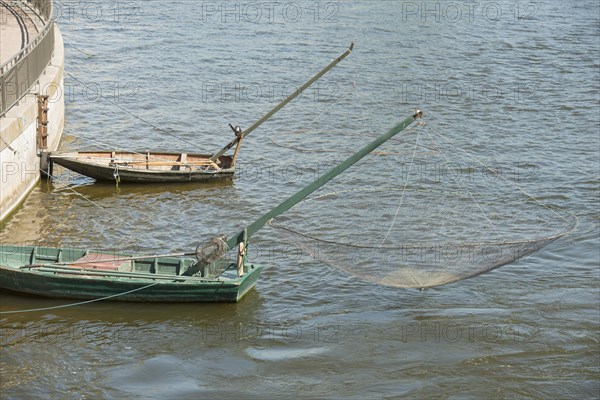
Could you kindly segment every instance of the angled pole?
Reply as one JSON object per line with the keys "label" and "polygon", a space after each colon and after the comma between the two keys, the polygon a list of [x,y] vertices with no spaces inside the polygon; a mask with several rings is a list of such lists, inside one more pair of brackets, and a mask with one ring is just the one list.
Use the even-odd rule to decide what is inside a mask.
{"label": "angled pole", "polygon": [[388,140],[396,135],[408,126],[415,120],[423,115],[421,111],[417,110],[414,114],[395,126],[386,133],[382,135],[367,145],[338,165],[330,170],[322,176],[256,220],[239,233],[230,238],[227,242],[228,249],[231,249],[249,238],[266,224],[270,220],[280,215],[288,210],[347,169]]}
{"label": "angled pole", "polygon": [[311,78],[303,85],[295,91],[261,118],[235,138],[219,151],[211,156],[210,160],[214,162],[226,152],[234,146],[241,140],[266,121],[282,108],[299,95],[307,88],[319,79],[351,53],[354,47],[354,43],[352,43],[347,50],[318,73]]}
{"label": "angled pole", "polygon": [[[224,255],[229,250],[238,245],[242,246],[239,255],[246,251],[248,239],[261,228],[270,220],[280,215],[290,209],[337,176],[353,165],[368,154],[411,124],[414,120],[423,116],[421,110],[416,110],[414,114],[395,126],[386,133],[382,135],[349,157],[344,161],[307,186],[296,193],[246,227],[240,232],[228,239],[225,235],[221,235],[214,237],[208,245],[200,245],[196,250],[196,256],[198,261],[190,266],[182,275],[194,275],[210,264]],[[238,260],[238,276],[244,272]]]}

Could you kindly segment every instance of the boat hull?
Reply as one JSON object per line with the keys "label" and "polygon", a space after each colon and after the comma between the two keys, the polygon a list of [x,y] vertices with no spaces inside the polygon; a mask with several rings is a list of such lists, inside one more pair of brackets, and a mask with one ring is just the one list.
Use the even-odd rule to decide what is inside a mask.
{"label": "boat hull", "polygon": [[[73,171],[100,181],[109,181],[123,183],[158,183],[181,182],[201,182],[230,181],[234,178],[235,166],[228,165],[220,170],[208,170],[196,168],[184,168],[177,159],[181,155],[177,153],[163,153],[155,154],[151,156],[160,159],[168,157],[175,159],[169,165],[158,167],[152,167],[146,168],[143,162],[137,161],[135,165],[119,165],[111,164],[111,157],[109,152],[91,152],[87,153],[77,153],[55,154],[51,155],[52,162]],[[211,155],[192,155],[188,157],[200,157],[208,159]],[[223,158],[230,162],[230,157],[224,156]],[[141,153],[127,153],[131,156]],[[91,156],[87,154],[96,154],[101,156]]]}
{"label": "boat hull", "polygon": [[8,249],[0,249],[0,288],[8,291],[42,297],[87,300],[105,299],[113,301],[148,302],[237,302],[256,285],[262,269],[259,265],[247,265],[245,274],[239,279],[232,272],[229,279],[207,279],[175,275],[171,278],[161,274],[155,277],[149,274],[103,271],[80,268],[71,268],[67,266],[54,269],[26,264],[20,266],[15,265],[13,247],[7,245]]}

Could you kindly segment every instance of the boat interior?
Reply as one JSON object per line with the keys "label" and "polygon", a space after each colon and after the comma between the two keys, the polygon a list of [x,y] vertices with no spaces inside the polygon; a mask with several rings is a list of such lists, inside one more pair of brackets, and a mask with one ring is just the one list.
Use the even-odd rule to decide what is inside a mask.
{"label": "boat interior", "polygon": [[[180,276],[195,260],[191,258],[179,257],[152,257],[140,259],[131,259],[131,255],[119,254],[112,252],[62,248],[55,248],[32,246],[1,246],[0,251],[0,261],[2,265],[20,269],[27,268],[41,268],[45,271],[53,270],[66,272],[80,270],[85,273],[94,272],[105,274],[116,275],[122,273],[127,275],[136,274],[155,277],[171,277],[192,278]],[[218,269],[221,275],[231,269],[235,270],[235,265],[225,261]]]}
{"label": "boat interior", "polygon": [[76,159],[79,161],[105,165],[114,168],[113,167],[147,170],[172,171],[186,171],[200,169],[208,169],[217,170],[228,169],[232,167],[233,161],[231,156],[222,155],[216,162],[210,160],[211,155],[180,153],[152,153],[130,152],[109,152],[92,151],[88,152],[80,152],[71,154],[66,154],[62,157]]}

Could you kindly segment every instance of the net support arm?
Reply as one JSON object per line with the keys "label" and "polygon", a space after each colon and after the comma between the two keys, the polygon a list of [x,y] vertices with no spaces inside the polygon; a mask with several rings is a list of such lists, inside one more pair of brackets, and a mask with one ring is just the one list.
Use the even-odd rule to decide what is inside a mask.
{"label": "net support arm", "polygon": [[230,238],[227,242],[228,248],[233,248],[240,243],[244,243],[270,220],[280,215],[290,209],[337,176],[353,165],[371,152],[406,128],[415,120],[423,115],[421,111],[417,110],[414,114],[395,126],[386,133],[380,136],[341,163],[301,190],[293,195],[249,225],[239,233]]}
{"label": "net support arm", "polygon": [[307,88],[319,79],[326,73],[334,67],[351,53],[354,47],[354,43],[351,43],[349,47],[345,52],[335,59],[319,72],[309,79],[306,83],[296,90],[285,99],[252,125],[235,138],[219,151],[211,156],[210,160],[214,162],[245,137],[274,115],[277,112],[303,92]]}
{"label": "net support arm", "polygon": [[218,235],[207,243],[198,246],[195,253],[198,261],[187,268],[181,275],[190,276],[200,273],[205,277],[204,269],[219,259],[229,250],[240,244],[240,250],[238,254],[238,276],[244,273],[243,266],[248,239],[270,220],[282,214],[293,207],[311,194],[330,181],[388,140],[406,128],[416,119],[422,117],[422,112],[417,110],[414,114],[395,126],[386,133],[380,136],[338,165],[310,184],[293,195],[246,227],[240,232],[228,239],[225,235]]}

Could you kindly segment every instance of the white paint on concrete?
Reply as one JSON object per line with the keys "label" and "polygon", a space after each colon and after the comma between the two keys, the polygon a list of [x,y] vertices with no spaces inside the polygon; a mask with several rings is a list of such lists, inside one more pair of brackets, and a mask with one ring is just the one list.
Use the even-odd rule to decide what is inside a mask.
{"label": "white paint on concrete", "polygon": [[3,218],[12,211],[11,206],[20,204],[26,196],[39,180],[39,158],[37,154],[36,143],[37,130],[35,122],[28,125],[18,137],[13,142],[0,153],[0,185],[2,189],[0,196],[2,200],[0,207],[0,218]]}
{"label": "white paint on concrete", "polygon": [[55,151],[59,144],[64,126],[64,49],[62,37],[59,28],[55,25],[55,47],[52,59],[36,85],[32,89],[19,103],[8,111],[0,120],[0,176],[0,221],[7,217],[20,204],[39,181],[41,176],[39,169],[40,159],[37,149],[37,93],[49,95],[48,151]]}

